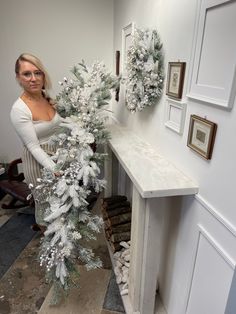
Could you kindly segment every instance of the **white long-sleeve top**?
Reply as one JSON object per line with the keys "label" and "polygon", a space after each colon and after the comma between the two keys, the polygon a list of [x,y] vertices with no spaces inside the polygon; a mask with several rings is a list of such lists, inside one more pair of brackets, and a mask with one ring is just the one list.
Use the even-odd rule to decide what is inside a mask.
{"label": "white long-sleeve top", "polygon": [[56,112],[52,120],[48,121],[40,120],[34,122],[31,111],[29,108],[21,98],[18,98],[12,107],[10,115],[11,121],[16,131],[23,143],[31,153],[38,162],[40,164],[44,167],[49,169],[53,171],[55,167],[55,163],[51,159],[49,155],[40,147],[40,144],[44,144],[48,142],[49,138],[54,134],[59,125],[62,121],[62,119],[58,113]]}

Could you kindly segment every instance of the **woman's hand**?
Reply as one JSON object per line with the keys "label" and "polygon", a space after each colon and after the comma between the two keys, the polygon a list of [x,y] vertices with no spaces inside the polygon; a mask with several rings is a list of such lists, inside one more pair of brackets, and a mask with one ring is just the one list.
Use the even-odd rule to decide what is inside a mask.
{"label": "woman's hand", "polygon": [[64,173],[61,169],[60,171],[54,172],[54,175],[57,177],[59,177],[63,175]]}

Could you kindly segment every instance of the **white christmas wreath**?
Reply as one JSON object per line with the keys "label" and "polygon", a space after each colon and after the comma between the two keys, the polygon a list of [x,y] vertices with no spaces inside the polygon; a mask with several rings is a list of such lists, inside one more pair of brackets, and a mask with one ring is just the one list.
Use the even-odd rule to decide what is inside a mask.
{"label": "white christmas wreath", "polygon": [[132,43],[127,52],[127,65],[126,63],[127,77],[125,80],[126,86],[126,107],[132,112],[141,111],[146,107],[155,104],[160,98],[162,93],[164,76],[163,63],[162,43],[156,30],[141,30],[136,28],[132,37]]}

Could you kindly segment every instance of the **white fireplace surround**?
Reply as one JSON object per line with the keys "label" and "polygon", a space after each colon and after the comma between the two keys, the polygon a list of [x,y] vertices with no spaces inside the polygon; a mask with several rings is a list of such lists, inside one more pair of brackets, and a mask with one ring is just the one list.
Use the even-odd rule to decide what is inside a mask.
{"label": "white fireplace surround", "polygon": [[182,197],[186,195],[195,195],[198,191],[198,185],[190,178],[177,169],[176,167],[156,151],[152,147],[126,128],[116,124],[113,124],[108,127],[112,135],[107,148],[108,156],[105,167],[105,174],[107,181],[106,195],[111,197],[115,180],[112,168],[112,160],[115,156],[133,183],[132,200],[132,217],[131,240],[131,258],[129,276],[128,312],[139,314],[154,314],[155,308],[156,289],[161,259],[161,253],[163,249],[163,235],[166,231],[164,226],[163,217],[164,212],[170,208],[174,210],[173,201],[173,196],[177,196]]}

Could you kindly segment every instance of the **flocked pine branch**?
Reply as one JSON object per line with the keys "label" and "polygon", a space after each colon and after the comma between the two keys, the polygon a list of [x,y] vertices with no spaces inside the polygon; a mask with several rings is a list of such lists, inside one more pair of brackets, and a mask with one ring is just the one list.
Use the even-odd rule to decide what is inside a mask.
{"label": "flocked pine branch", "polygon": [[[92,189],[99,193],[105,186],[105,181],[100,178],[100,166],[105,154],[96,151],[97,145],[105,142],[110,137],[105,124],[105,112],[111,98],[111,91],[116,89],[118,85],[118,79],[107,72],[105,66],[97,61],[89,68],[83,61],[72,69],[73,78],[69,79],[65,78],[60,84],[62,88],[56,99],[58,113],[64,118],[59,131],[49,141],[57,147],[56,151],[52,158],[57,165],[56,171],[62,174],[56,177],[50,170],[43,169],[42,176],[38,181],[38,185],[35,189],[37,193],[46,195],[48,205],[44,219],[47,224],[47,229],[41,245],[40,256],[40,265],[45,266],[48,280],[54,283],[55,292],[59,296],[60,290],[67,291],[72,286],[76,284],[75,276],[79,274],[76,266],[79,260],[83,262],[88,270],[101,267],[101,260],[95,256],[91,249],[84,247],[83,243],[92,239],[96,239],[96,233],[100,232],[102,225],[102,219],[89,211],[87,199]],[[57,298],[52,301],[57,302]]]}

